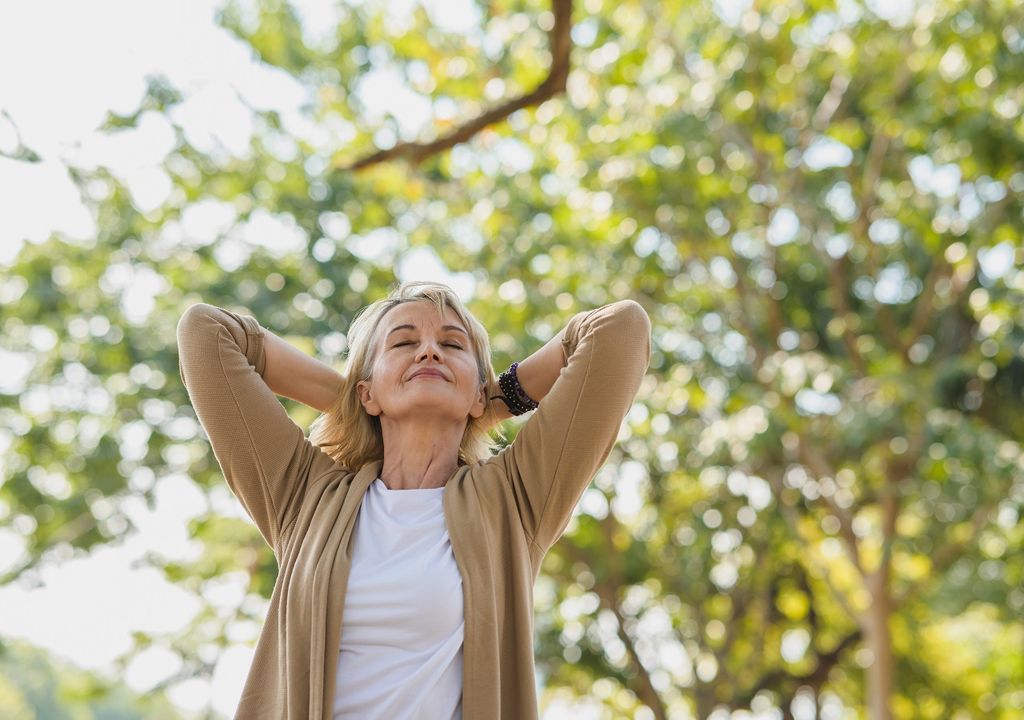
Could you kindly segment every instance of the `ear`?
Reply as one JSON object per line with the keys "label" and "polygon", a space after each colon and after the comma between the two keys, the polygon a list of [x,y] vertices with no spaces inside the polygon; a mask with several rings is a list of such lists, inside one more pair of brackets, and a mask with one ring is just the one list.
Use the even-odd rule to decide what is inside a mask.
{"label": "ear", "polygon": [[356,384],[356,390],[360,401],[367,413],[373,416],[379,416],[382,410],[378,403],[372,398],[368,381],[362,380]]}
{"label": "ear", "polygon": [[486,382],[481,383],[477,398],[470,410],[471,417],[478,418],[482,416],[486,407],[486,391],[487,385]]}

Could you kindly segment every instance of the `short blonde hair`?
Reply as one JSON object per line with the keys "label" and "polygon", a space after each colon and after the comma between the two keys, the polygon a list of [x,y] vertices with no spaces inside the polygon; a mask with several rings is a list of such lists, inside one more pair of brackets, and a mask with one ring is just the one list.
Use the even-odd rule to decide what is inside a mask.
{"label": "short blonde hair", "polygon": [[[309,440],[339,464],[351,470],[357,470],[370,461],[383,459],[384,449],[380,418],[368,414],[360,401],[356,388],[358,381],[370,379],[375,358],[378,333],[384,316],[401,303],[429,301],[443,314],[450,307],[465,325],[477,360],[480,382],[485,388],[485,411],[478,419],[467,414],[468,422],[459,448],[458,465],[467,465],[488,459],[500,447],[492,440],[491,429],[495,424],[496,400],[492,401],[491,396],[500,394],[496,375],[490,361],[491,354],[488,333],[480,322],[471,314],[451,288],[441,283],[422,281],[408,281],[395,286],[385,298],[366,306],[356,313],[347,333],[347,364],[339,394],[331,407],[313,422]],[[495,429],[498,439],[505,441],[504,437]]]}

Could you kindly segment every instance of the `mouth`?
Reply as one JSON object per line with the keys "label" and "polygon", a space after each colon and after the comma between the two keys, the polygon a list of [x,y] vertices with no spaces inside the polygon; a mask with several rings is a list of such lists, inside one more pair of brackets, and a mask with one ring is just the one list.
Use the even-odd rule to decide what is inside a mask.
{"label": "mouth", "polygon": [[440,379],[446,381],[448,380],[439,372],[435,371],[420,371],[413,375],[411,379],[424,378],[429,378]]}

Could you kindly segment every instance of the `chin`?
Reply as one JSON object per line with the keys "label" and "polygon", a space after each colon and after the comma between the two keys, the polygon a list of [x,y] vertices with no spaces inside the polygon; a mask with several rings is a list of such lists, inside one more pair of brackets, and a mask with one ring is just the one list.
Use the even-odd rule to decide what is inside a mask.
{"label": "chin", "polygon": [[439,418],[448,419],[456,419],[468,414],[467,409],[456,407],[440,401],[437,396],[429,397],[425,396],[417,400],[413,400],[403,406],[403,410],[405,410],[407,415],[412,416],[421,417],[425,415],[431,415]]}

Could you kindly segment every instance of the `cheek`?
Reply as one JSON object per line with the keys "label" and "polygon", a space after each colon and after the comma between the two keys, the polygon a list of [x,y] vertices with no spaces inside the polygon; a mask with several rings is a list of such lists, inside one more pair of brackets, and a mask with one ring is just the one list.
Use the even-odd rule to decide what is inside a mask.
{"label": "cheek", "polygon": [[395,357],[383,357],[377,364],[374,369],[376,378],[386,384],[394,384],[395,380],[400,380],[402,376],[402,371],[400,363],[395,362]]}
{"label": "cheek", "polygon": [[482,383],[479,376],[479,369],[474,361],[464,368],[460,378],[464,388],[468,388],[471,392],[475,393]]}

